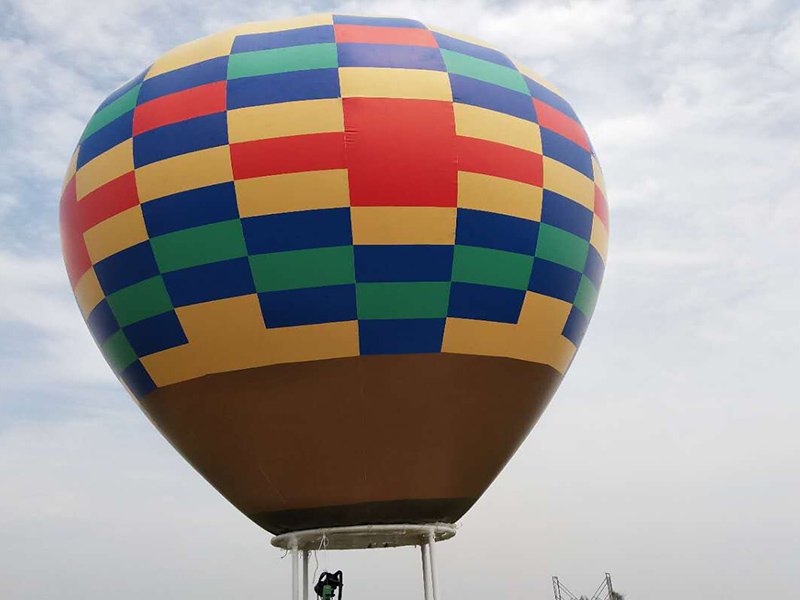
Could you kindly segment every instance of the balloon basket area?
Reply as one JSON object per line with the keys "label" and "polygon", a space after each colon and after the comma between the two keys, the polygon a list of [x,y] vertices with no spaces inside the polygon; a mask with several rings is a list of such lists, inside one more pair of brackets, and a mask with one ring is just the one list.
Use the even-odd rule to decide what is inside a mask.
{"label": "balloon basket area", "polygon": [[[456,535],[456,526],[451,524],[437,524],[423,525],[399,524],[397,525],[370,525],[314,529],[290,532],[273,537],[271,542],[273,546],[290,551],[292,559],[292,600],[309,600],[309,582],[308,571],[310,551],[389,548],[408,546],[420,546],[424,595],[424,600],[439,600],[438,581],[435,559],[435,543],[450,539]],[[302,570],[299,566],[302,557]]]}

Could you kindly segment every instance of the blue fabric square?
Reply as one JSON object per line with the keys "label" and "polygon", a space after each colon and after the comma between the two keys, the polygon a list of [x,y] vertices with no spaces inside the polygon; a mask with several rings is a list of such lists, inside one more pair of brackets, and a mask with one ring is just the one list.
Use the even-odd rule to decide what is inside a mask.
{"label": "blue fabric square", "polygon": [[252,217],[242,219],[243,230],[249,254],[259,254],[304,249],[339,246],[352,244],[352,234],[349,208],[311,210]]}
{"label": "blue fabric square", "polygon": [[143,81],[136,104],[142,104],[153,99],[210,83],[225,80],[227,76],[228,55],[200,62],[164,73]]}
{"label": "blue fabric square", "polygon": [[569,103],[557,94],[527,76],[523,75],[525,81],[532,97],[543,102],[565,114],[580,124],[579,119]]}
{"label": "blue fabric square", "polygon": [[227,113],[221,112],[170,124],[144,132],[134,137],[133,146],[134,164],[136,168],[175,156],[189,153],[213,147],[226,145],[228,141],[227,122]]}
{"label": "blue fabric square", "polygon": [[513,62],[504,54],[496,50],[451,37],[442,33],[432,32],[440,48],[453,51],[517,70]]}
{"label": "blue fabric square", "polygon": [[519,290],[474,284],[455,282],[451,284],[448,316],[469,319],[508,323],[517,323],[525,295],[525,290]]}
{"label": "blue fabric square", "polygon": [[584,269],[584,274],[595,286],[599,290],[602,282],[605,266],[603,259],[596,249],[590,245],[588,251],[587,260]]}
{"label": "blue fabric square", "polygon": [[137,399],[142,400],[157,387],[142,364],[138,360],[125,368],[120,374],[120,378]]}
{"label": "blue fabric square", "polygon": [[266,327],[272,328],[345,321],[353,321],[357,319],[356,293],[354,284],[342,285],[259,293],[259,299]]}
{"label": "blue fabric square", "polygon": [[458,209],[457,217],[456,244],[489,248],[533,256],[535,255],[538,236],[539,223],[535,221],[484,211],[468,209]]}
{"label": "blue fabric square", "polygon": [[528,290],[544,295],[571,303],[574,301],[581,279],[581,274],[569,268],[540,258],[535,258]]}
{"label": "blue fabric square", "polygon": [[289,72],[233,79],[227,82],[227,108],[231,110],[239,108],[304,100],[335,98],[340,97],[339,74],[337,68],[327,68]]}
{"label": "blue fabric square", "polygon": [[87,324],[97,344],[101,345],[120,328],[117,320],[106,300],[104,299],[92,310],[87,319]]}
{"label": "blue fabric square", "polygon": [[374,246],[356,245],[354,251],[356,282],[448,281],[451,279],[454,248],[450,245],[378,245]]}
{"label": "blue fabric square", "polygon": [[576,347],[579,346],[586,332],[589,322],[587,318],[577,307],[573,306],[563,330],[562,335],[571,341]]}
{"label": "blue fabric square", "polygon": [[235,186],[232,181],[177,193],[143,203],[141,207],[148,233],[152,238],[177,231],[233,219],[239,217]]}
{"label": "blue fabric square", "polygon": [[591,180],[593,177],[593,167],[590,153],[579,145],[564,137],[542,126],[541,133],[543,155],[556,160],[572,168],[581,173]]}
{"label": "blue fabric square", "polygon": [[441,53],[438,48],[432,47],[390,44],[345,43],[337,45],[338,61],[340,67],[364,67],[397,68],[445,71],[446,69]]}
{"label": "blue fabric square", "polygon": [[546,189],[543,193],[543,200],[541,221],[569,232],[586,240],[590,240],[593,220],[593,212],[577,202]]}
{"label": "blue fabric square", "polygon": [[510,89],[461,75],[450,73],[449,76],[454,102],[462,103],[489,109],[533,122],[538,122],[536,112],[530,96]]}
{"label": "blue fabric square", "polygon": [[396,354],[431,353],[437,353],[441,351],[445,323],[445,319],[399,319],[397,320],[363,320],[359,322],[360,354],[365,355]]}
{"label": "blue fabric square", "polygon": [[119,290],[159,274],[159,270],[149,241],[145,241],[106,258],[94,265],[95,272],[102,289],[107,296]]}
{"label": "blue fabric square", "polygon": [[207,264],[162,274],[165,285],[175,307],[194,304],[255,293],[255,287],[247,257]]}
{"label": "blue fabric square", "polygon": [[132,137],[133,121],[133,111],[128,111],[90,135],[83,140],[80,145],[76,165],[78,169],[93,159],[128,139]]}
{"label": "blue fabric square", "polygon": [[123,329],[126,337],[136,353],[140,357],[181,345],[188,342],[176,313],[172,310],[131,324]]}

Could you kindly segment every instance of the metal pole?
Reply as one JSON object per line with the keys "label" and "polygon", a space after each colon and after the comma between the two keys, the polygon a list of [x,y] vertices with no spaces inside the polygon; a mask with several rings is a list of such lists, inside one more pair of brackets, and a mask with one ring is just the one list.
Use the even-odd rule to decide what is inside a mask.
{"label": "metal pole", "polygon": [[429,562],[429,554],[427,542],[420,544],[423,578],[424,600],[430,600],[430,585]]}
{"label": "metal pole", "polygon": [[435,533],[432,528],[428,533],[428,542],[430,561],[430,569],[432,593],[432,600],[438,600],[439,597],[438,592],[438,586],[437,573],[435,561]]}
{"label": "metal pole", "polygon": [[291,548],[292,562],[292,600],[299,600],[299,591],[298,580],[299,576],[298,569],[298,551],[297,542],[294,540]]}
{"label": "metal pole", "polygon": [[309,564],[309,560],[310,550],[303,550],[303,565],[302,574],[303,578],[302,587],[302,596],[303,600],[308,600],[309,596],[309,583],[308,576]]}

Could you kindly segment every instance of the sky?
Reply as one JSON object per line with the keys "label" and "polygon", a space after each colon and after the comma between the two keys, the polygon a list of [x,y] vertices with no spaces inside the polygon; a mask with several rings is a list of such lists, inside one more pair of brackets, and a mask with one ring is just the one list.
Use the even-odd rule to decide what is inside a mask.
{"label": "sky", "polygon": [[[571,370],[542,420],[491,488],[462,520],[456,538],[437,547],[441,597],[552,599],[551,577],[556,574],[574,593],[592,594],[607,570],[627,599],[794,597],[800,582],[800,475],[799,328],[795,319],[800,289],[797,273],[800,221],[800,6],[793,0],[607,0],[562,2],[462,0],[456,3],[421,0],[321,2],[114,0],[0,0],[0,498],[0,596],[4,599],[289,598],[290,563],[269,545],[269,535],[242,516],[172,450],[118,384],[95,347],[74,302],[60,256],[57,211],[61,180],[82,127],[104,97],[171,47],[238,23],[318,12],[395,15],[413,18],[486,40],[556,84],[580,115],[603,165],[611,210],[610,262],[594,319]],[[349,600],[376,598],[396,600],[422,596],[418,552],[408,549],[321,553],[318,568],[344,569]]]}

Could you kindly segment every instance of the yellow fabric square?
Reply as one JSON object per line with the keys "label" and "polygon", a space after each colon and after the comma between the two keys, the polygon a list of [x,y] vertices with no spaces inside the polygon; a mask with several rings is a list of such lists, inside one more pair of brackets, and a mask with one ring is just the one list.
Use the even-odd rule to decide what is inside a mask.
{"label": "yellow fabric square", "polygon": [[518,323],[512,324],[449,317],[446,321],[442,352],[506,357],[549,365],[564,374],[577,348],[561,334],[572,305],[561,300],[530,292],[526,292]]}
{"label": "yellow fabric square", "polygon": [[542,188],[511,180],[482,174],[459,171],[458,176],[458,207],[493,212],[536,221],[541,221],[541,216],[543,192]]}
{"label": "yellow fabric square", "polygon": [[351,207],[351,213],[353,240],[354,244],[374,245],[397,244],[451,245],[455,243],[456,219],[457,209],[444,207]]}
{"label": "yellow fabric square", "polygon": [[599,187],[605,197],[606,193],[606,189],[604,177],[602,170],[599,164],[594,155],[593,154],[591,158],[593,170],[593,177],[595,184]]}
{"label": "yellow fabric square", "polygon": [[332,14],[316,14],[305,16],[295,17],[274,21],[260,21],[245,23],[234,27],[231,31],[236,35],[240,35],[276,32],[322,25],[333,25]]}
{"label": "yellow fabric square", "polygon": [[342,97],[359,97],[421,99],[447,101],[452,101],[452,94],[448,74],[444,72],[425,70],[386,68],[343,67],[339,69],[340,85]]}
{"label": "yellow fabric square", "polygon": [[581,173],[564,164],[546,156],[543,159],[543,187],[578,202],[591,210],[594,210],[594,182]]}
{"label": "yellow fabric square", "polygon": [[608,251],[608,231],[603,223],[596,214],[593,217],[593,221],[590,242],[591,244],[603,258],[605,263]]}
{"label": "yellow fabric square", "polygon": [[144,202],[179,192],[195,189],[233,180],[229,146],[222,146],[177,156],[153,163],[136,169],[136,181],[140,202]]}
{"label": "yellow fabric square", "polygon": [[201,62],[229,54],[235,35],[233,31],[228,30],[195,40],[172,49],[155,62],[146,75],[145,79],[150,79],[158,75]]}
{"label": "yellow fabric square", "polygon": [[[358,355],[359,350],[357,321],[266,329],[257,295],[253,294],[177,308],[176,312],[193,352],[177,353],[167,361],[190,361],[192,354],[195,358],[197,372],[205,374],[252,368],[274,364],[318,360]],[[192,372],[186,365],[175,370],[185,375]],[[165,377],[169,376],[167,367],[162,370]]]}
{"label": "yellow fabric square", "polygon": [[133,154],[133,139],[127,139],[104,153],[96,157],[81,167],[76,174],[76,191],[78,201],[94,190],[126,173],[134,170]]}
{"label": "yellow fabric square", "polygon": [[74,293],[83,317],[86,319],[94,308],[104,299],[105,295],[100,285],[93,268],[85,272],[78,281],[74,289]]}
{"label": "yellow fabric square", "polygon": [[90,258],[94,264],[120,251],[147,240],[148,235],[140,206],[136,206],[109,218],[86,231],[83,235]]}
{"label": "yellow fabric square", "polygon": [[349,206],[349,187],[347,171],[343,169],[328,170],[283,174],[240,180],[235,181],[237,199],[240,217],[245,217],[326,208],[339,208]]}
{"label": "yellow fabric square", "polygon": [[228,111],[228,135],[231,144],[262,139],[317,133],[338,132],[344,131],[342,100],[337,98],[280,103],[250,107]]}
{"label": "yellow fabric square", "polygon": [[76,173],[77,160],[78,154],[78,148],[73,153],[70,160],[67,171],[64,177],[62,182],[61,193],[63,194],[64,191],[72,178]]}
{"label": "yellow fabric square", "polygon": [[173,347],[141,358],[139,359],[158,388],[176,383],[193,379],[208,374],[202,361],[202,357],[197,354],[198,345],[193,345],[191,343]]}
{"label": "yellow fabric square", "polygon": [[454,108],[456,131],[458,135],[482,139],[512,146],[540,154],[542,153],[541,134],[538,124],[498,112],[466,104],[455,102]]}

